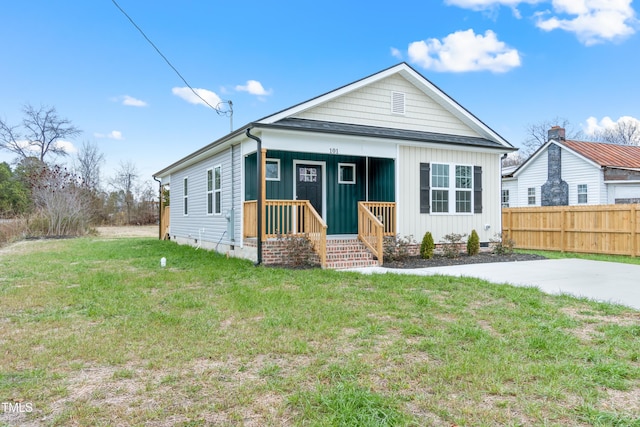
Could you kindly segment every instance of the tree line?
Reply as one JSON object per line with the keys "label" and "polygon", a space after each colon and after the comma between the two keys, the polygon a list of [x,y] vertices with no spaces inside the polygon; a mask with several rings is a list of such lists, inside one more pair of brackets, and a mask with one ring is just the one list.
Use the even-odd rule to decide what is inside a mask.
{"label": "tree line", "polygon": [[556,117],[552,119],[529,124],[526,128],[526,139],[522,142],[521,147],[518,151],[509,155],[503,162],[503,166],[516,166],[521,164],[525,161],[543,145],[548,141],[548,130],[557,125],[565,130],[566,139],[570,140],[600,142],[622,145],[631,145],[640,146],[640,121],[633,119],[629,117],[621,119],[610,127],[599,129],[589,135],[581,130],[576,128],[565,118]]}
{"label": "tree line", "polygon": [[152,224],[158,220],[158,195],[151,182],[142,180],[133,161],[121,162],[112,176],[103,181],[101,171],[106,159],[95,143],[84,141],[69,164],[62,162],[70,157],[66,144],[82,132],[67,119],[59,116],[55,107],[43,106],[36,108],[27,104],[23,109],[23,118],[20,124],[12,125],[0,118],[0,149],[13,153],[16,157],[12,164],[0,163],[0,218],[22,218],[26,224],[29,234],[42,235],[82,235],[97,225]]}

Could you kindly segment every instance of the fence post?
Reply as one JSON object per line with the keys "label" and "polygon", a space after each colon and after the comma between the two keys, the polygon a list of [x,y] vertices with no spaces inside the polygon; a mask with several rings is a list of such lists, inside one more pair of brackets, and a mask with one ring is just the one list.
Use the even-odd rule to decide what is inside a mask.
{"label": "fence post", "polygon": [[637,253],[637,241],[636,243],[637,236],[636,229],[637,225],[636,216],[636,205],[631,203],[630,208],[630,228],[631,234],[630,232],[631,243],[630,241],[631,257],[635,257]]}
{"label": "fence post", "polygon": [[565,240],[566,236],[565,237],[566,225],[566,215],[567,209],[565,208],[561,208],[561,240],[560,249],[562,253],[564,253],[566,248]]}

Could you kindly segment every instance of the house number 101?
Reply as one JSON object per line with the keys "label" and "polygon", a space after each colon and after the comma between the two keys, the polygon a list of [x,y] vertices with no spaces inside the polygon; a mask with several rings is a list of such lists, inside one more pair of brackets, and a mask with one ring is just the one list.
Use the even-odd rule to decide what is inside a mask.
{"label": "house number 101", "polygon": [[330,155],[331,154],[338,154],[338,148],[329,148]]}

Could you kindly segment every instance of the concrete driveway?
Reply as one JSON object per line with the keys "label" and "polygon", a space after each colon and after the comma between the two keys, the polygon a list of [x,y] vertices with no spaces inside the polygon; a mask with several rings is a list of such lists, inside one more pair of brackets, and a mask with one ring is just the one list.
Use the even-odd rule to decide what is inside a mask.
{"label": "concrete driveway", "polygon": [[456,266],[412,269],[392,269],[381,267],[372,267],[351,269],[365,274],[380,273],[463,276],[483,279],[496,284],[504,283],[519,286],[532,286],[551,294],[567,294],[602,301],[620,304],[640,310],[640,265],[635,265],[578,259],[558,259],[500,263],[473,264]]}

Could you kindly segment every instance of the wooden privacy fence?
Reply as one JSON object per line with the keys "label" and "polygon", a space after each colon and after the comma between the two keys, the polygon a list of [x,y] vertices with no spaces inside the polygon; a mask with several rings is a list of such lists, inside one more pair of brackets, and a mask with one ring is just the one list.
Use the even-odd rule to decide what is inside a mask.
{"label": "wooden privacy fence", "polygon": [[626,205],[605,205],[503,208],[502,213],[503,234],[513,239],[516,248],[542,250],[636,256],[640,255],[640,204],[628,204]]}

